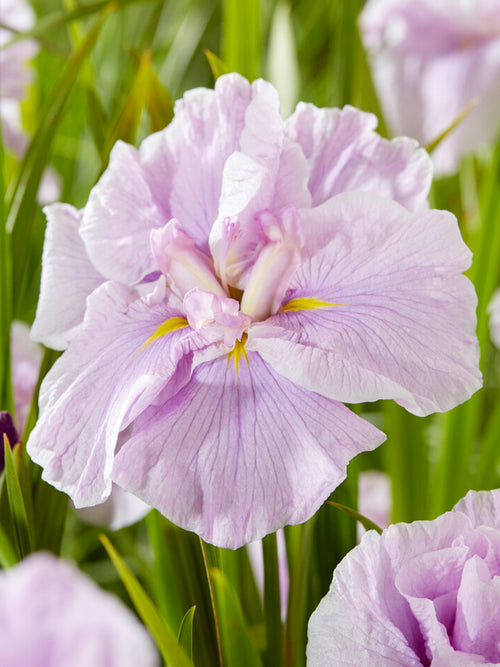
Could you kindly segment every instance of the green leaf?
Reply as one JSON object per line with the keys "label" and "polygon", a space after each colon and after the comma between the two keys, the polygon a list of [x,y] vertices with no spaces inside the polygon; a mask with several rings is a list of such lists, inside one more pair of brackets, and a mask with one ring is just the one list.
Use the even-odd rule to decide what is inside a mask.
{"label": "green leaf", "polygon": [[4,166],[4,157],[1,122],[0,125],[0,305],[0,403],[1,409],[14,413],[14,405],[11,379],[10,356],[10,334],[12,317],[11,304],[12,281],[10,237],[7,233],[6,226],[5,195]]}
{"label": "green leaf", "polygon": [[35,536],[37,549],[47,549],[58,555],[60,554],[63,535],[67,514],[69,502],[67,496],[40,478],[37,483],[34,500],[34,506],[36,519],[35,526]]}
{"label": "green leaf", "polygon": [[193,657],[193,624],[196,607],[194,604],[186,613],[182,620],[179,631],[178,637],[178,641],[180,645],[184,650],[189,659],[192,661]]}
{"label": "green leaf", "polygon": [[261,45],[260,22],[260,5],[259,0],[223,0],[222,43],[222,58],[229,68],[229,70],[238,72],[251,81],[255,79],[261,74],[260,61]]}
{"label": "green leaf", "polygon": [[18,561],[15,550],[6,532],[0,523],[0,564],[2,568],[7,568],[15,565]]}
{"label": "green leaf", "polygon": [[266,663],[271,667],[280,667],[283,663],[283,632],[281,618],[281,606],[280,583],[277,544],[276,532],[265,536],[262,541],[264,569],[264,614],[266,626]]}
{"label": "green leaf", "polygon": [[22,558],[34,550],[34,534],[33,525],[29,520],[29,515],[27,498],[24,497],[22,488],[26,485],[20,480],[19,469],[15,459],[19,456],[20,446],[19,444],[12,450],[5,435],[4,438],[5,478],[11,516],[14,527],[20,554]]}
{"label": "green leaf", "polygon": [[212,52],[208,49],[204,49],[204,53],[208,61],[215,81],[221,76],[228,73],[230,71],[226,64],[217,56]]}
{"label": "green leaf", "polygon": [[439,135],[425,147],[428,153],[432,154],[441,143],[456,127],[462,123],[469,114],[481,101],[477,98],[473,98],[462,110],[448,127]]}
{"label": "green leaf", "polygon": [[166,538],[166,528],[164,518],[157,510],[153,510],[147,515],[145,520],[149,538],[154,555],[152,574],[156,584],[154,590],[156,603],[160,611],[170,628],[178,628],[183,616],[183,609],[178,588],[179,572],[173,567],[174,550],[169,548]]}
{"label": "green leaf", "polygon": [[382,533],[382,529],[376,524],[368,518],[357,511],[345,505],[333,501],[327,500],[326,503],[340,510],[352,518],[356,520],[367,530],[374,530],[380,534]]}
{"label": "green leaf", "polygon": [[97,2],[93,2],[82,4],[70,11],[60,10],[44,16],[38,20],[36,24],[30,30],[24,31],[11,31],[14,33],[12,39],[8,42],[0,46],[0,50],[7,47],[16,42],[27,37],[38,38],[51,30],[67,23],[81,19],[103,11],[114,11],[135,3],[154,2],[160,2],[163,0],[98,0]]}
{"label": "green leaf", "polygon": [[168,125],[174,117],[174,108],[171,96],[167,90],[160,82],[154,70],[150,67],[148,72],[149,76],[149,86],[147,107],[151,120],[151,128],[153,132],[159,131]]}
{"label": "green leaf", "polygon": [[165,661],[175,667],[192,667],[192,662],[178,643],[172,632],[151,600],[119,554],[105,535],[101,534],[100,539],[115,567],[139,615],[150,631]]}
{"label": "green leaf", "polygon": [[146,105],[149,95],[150,71],[151,53],[147,51],[138,56],[135,74],[128,89],[123,97],[123,102],[118,111],[113,125],[105,140],[101,156],[101,167],[102,171],[106,168],[111,150],[119,139],[129,143],[135,143],[138,128],[142,112]]}
{"label": "green leaf", "polygon": [[28,240],[31,234],[36,208],[36,197],[44,169],[47,163],[52,142],[62,117],[66,102],[82,65],[93,47],[102,27],[104,21],[112,7],[110,4],[110,8],[98,21],[90,31],[80,47],[70,58],[64,70],[62,77],[45,109],[40,112],[40,123],[23,161],[10,208],[7,228],[12,231],[13,281],[13,297],[14,311],[19,298],[28,252]]}
{"label": "green leaf", "polygon": [[217,568],[210,568],[210,575],[214,596],[216,610],[220,628],[222,649],[224,658],[224,664],[229,666],[238,665],[238,667],[262,667],[262,662],[246,625],[239,600],[231,584],[222,571]]}

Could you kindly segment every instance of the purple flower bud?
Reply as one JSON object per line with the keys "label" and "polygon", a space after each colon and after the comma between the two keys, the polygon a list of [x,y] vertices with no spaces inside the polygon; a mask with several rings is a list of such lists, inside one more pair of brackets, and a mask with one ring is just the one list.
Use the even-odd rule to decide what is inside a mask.
{"label": "purple flower bud", "polygon": [[0,451],[0,473],[4,468],[4,436],[6,437],[11,447],[13,447],[20,439],[17,431],[14,425],[12,417],[8,411],[0,411],[0,442],[1,446]]}

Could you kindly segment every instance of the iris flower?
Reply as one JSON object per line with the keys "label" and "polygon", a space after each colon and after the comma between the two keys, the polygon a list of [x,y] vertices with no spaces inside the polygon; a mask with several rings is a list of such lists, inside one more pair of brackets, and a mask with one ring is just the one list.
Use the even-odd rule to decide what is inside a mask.
{"label": "iris flower", "polygon": [[44,251],[41,293],[34,329],[36,339],[65,350],[45,379],[40,394],[40,419],[28,443],[29,454],[44,467],[44,478],[70,495],[78,508],[100,503],[109,495],[113,483],[133,493],[173,521],[216,545],[235,548],[281,527],[307,520],[345,477],[347,463],[359,452],[377,447],[386,436],[341,403],[392,398],[417,415],[446,410],[467,399],[480,385],[474,311],[476,299],[472,285],[462,274],[472,259],[451,213],[425,210],[431,171],[429,156],[410,139],[384,140],[374,133],[376,119],[349,106],[337,111],[302,103],[285,123],[281,117],[277,92],[262,79],[251,84],[235,74],[219,78],[214,90],[193,89],[177,105],[173,123],[145,140],[139,150],[120,142],[114,148],[108,168],[92,191],[83,212],[61,203],[47,208],[48,226]]}
{"label": "iris flower", "polygon": [[4,667],[33,667],[70,665],[74,667],[155,667],[159,665],[158,653],[146,629],[137,618],[116,596],[102,590],[68,561],[60,560],[48,553],[40,552],[30,555],[13,568],[0,571],[0,664]]}
{"label": "iris flower", "polygon": [[437,175],[448,175],[458,170],[460,158],[493,143],[500,129],[498,108],[500,103],[500,0],[369,0],[360,16],[360,27],[364,45],[368,49],[375,83],[387,122],[394,134],[404,134],[414,137],[427,146],[445,132],[468,108],[469,114],[437,147],[432,155]]}
{"label": "iris flower", "polygon": [[452,510],[431,521],[394,524],[379,534],[369,530],[358,546],[349,553],[336,568],[330,589],[311,617],[308,630],[307,665],[311,667],[347,666],[376,667],[468,667],[500,664],[500,489],[490,491],[470,491]]}

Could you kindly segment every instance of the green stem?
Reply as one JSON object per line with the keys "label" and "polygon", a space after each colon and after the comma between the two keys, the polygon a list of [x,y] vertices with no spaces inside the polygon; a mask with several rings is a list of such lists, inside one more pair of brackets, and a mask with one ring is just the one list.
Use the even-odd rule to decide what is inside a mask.
{"label": "green stem", "polygon": [[384,406],[384,429],[388,436],[384,449],[386,456],[386,465],[391,477],[393,504],[392,522],[405,521],[409,522],[418,519],[422,519],[427,517],[428,478],[429,472],[428,449],[424,429],[426,423],[425,419],[410,414],[394,402],[387,402]]}
{"label": "green stem", "polygon": [[281,605],[279,572],[278,555],[276,533],[265,536],[262,541],[264,568],[264,612],[266,628],[267,645],[266,652],[266,664],[270,667],[280,667],[283,663],[283,634],[281,616]]}

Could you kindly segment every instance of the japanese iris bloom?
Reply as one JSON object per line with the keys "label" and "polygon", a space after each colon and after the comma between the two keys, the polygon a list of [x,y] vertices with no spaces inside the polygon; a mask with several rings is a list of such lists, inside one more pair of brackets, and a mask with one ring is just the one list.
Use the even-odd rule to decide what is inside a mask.
{"label": "japanese iris bloom", "polygon": [[364,44],[369,52],[375,84],[388,125],[395,134],[407,134],[427,145],[449,128],[467,106],[477,101],[478,105],[469,114],[441,143],[432,154],[437,174],[445,175],[456,171],[461,157],[492,143],[499,130],[500,80],[500,0],[369,0],[360,17],[360,28]]}
{"label": "japanese iris bloom", "polygon": [[[21,125],[20,102],[25,96],[26,90],[32,79],[32,73],[27,63],[36,53],[38,49],[36,42],[29,39],[24,39],[0,50],[0,119],[2,126],[2,137],[6,145],[19,155],[25,151],[27,139]],[[0,4],[0,23],[14,30],[27,30],[33,26],[35,17],[30,5],[23,0],[3,0]],[[0,30],[0,47],[4,47],[12,38],[13,32],[2,26]]]}
{"label": "japanese iris bloom", "polygon": [[29,556],[18,565],[0,573],[0,664],[4,667],[39,667],[43,666],[100,667],[157,667],[159,663],[158,654],[148,633],[135,616],[116,596],[102,590],[70,563],[56,558],[48,553],[39,552]]}
{"label": "japanese iris bloom", "polygon": [[70,495],[78,508],[104,501],[114,483],[160,510],[171,520],[219,546],[238,547],[284,525],[307,520],[345,476],[347,462],[359,452],[379,446],[385,436],[341,403],[392,398],[416,414],[448,409],[469,397],[480,385],[474,311],[476,299],[472,284],[460,273],[470,265],[470,253],[461,240],[455,218],[445,211],[412,212],[425,206],[431,172],[429,158],[411,139],[383,140],[374,133],[375,118],[350,107],[333,111],[302,103],[284,124],[275,88],[260,79],[252,84],[234,74],[219,78],[214,91],[196,88],[177,103],[174,120],[166,129],[146,139],[138,150],[121,142],[114,147],[109,165],[82,211],[60,204],[49,207],[40,299],[33,331],[38,340],[66,350],[42,383],[39,419],[28,443],[29,455],[44,467],[44,478]]}
{"label": "japanese iris bloom", "polygon": [[451,667],[500,664],[500,490],[478,492],[471,491],[449,512],[432,521],[419,521],[392,525],[379,536],[374,530],[365,534],[360,544],[347,555],[336,568],[330,590],[309,620],[307,656],[309,667],[356,665],[360,667],[420,666]]}

